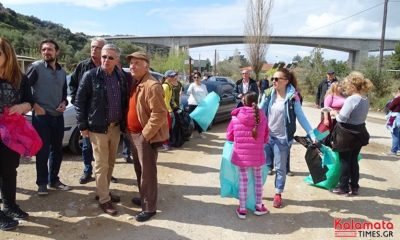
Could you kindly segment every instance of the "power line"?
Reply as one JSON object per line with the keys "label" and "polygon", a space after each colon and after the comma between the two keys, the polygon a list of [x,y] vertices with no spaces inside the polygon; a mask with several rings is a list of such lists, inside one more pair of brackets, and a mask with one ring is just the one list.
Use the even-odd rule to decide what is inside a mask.
{"label": "power line", "polygon": [[353,17],[360,14],[377,7],[383,4],[384,3],[381,3],[377,4],[373,6],[356,13],[347,17],[343,18],[339,20],[322,26],[312,30],[304,33],[305,34],[307,34],[318,30],[326,27],[343,21]]}

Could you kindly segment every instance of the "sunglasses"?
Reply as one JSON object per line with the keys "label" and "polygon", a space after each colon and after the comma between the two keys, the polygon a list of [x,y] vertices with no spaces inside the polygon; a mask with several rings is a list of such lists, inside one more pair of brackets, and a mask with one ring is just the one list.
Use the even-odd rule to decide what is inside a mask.
{"label": "sunglasses", "polygon": [[271,77],[271,81],[279,81],[281,79],[287,79],[285,78]]}
{"label": "sunglasses", "polygon": [[193,79],[198,79],[200,77],[194,76]]}
{"label": "sunglasses", "polygon": [[105,60],[106,59],[110,60],[114,60],[115,58],[111,56],[104,55],[100,57]]}

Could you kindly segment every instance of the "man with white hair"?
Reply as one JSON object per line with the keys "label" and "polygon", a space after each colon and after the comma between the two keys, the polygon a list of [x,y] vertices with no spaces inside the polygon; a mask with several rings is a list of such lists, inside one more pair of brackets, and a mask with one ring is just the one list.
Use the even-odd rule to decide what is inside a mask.
{"label": "man with white hair", "polygon": [[242,98],[245,93],[250,92],[254,92],[256,93],[258,98],[259,92],[259,90],[256,81],[250,78],[250,70],[245,69],[241,71],[242,77],[242,79],[238,80],[236,83],[233,93],[236,98],[237,103],[237,107],[241,107],[243,105],[242,102]]}
{"label": "man with white hair", "polygon": [[79,86],[76,97],[75,102],[78,124],[82,137],[89,137],[92,145],[95,162],[95,168],[96,190],[100,208],[106,213],[113,216],[118,213],[112,204],[113,200],[115,202],[119,201],[119,197],[112,196],[109,190],[109,186],[116,158],[121,131],[125,131],[126,115],[126,110],[128,102],[128,86],[125,74],[117,67],[120,56],[120,50],[113,44],[105,44],[101,51],[101,66],[91,69],[84,74]]}

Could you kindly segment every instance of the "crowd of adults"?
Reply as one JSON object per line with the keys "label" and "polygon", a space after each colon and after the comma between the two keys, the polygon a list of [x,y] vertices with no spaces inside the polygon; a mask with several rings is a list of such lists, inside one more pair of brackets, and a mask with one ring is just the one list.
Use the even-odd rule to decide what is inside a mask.
{"label": "crowd of adults", "polygon": [[[110,186],[121,133],[124,137],[127,162],[133,162],[139,189],[139,196],[133,198],[131,202],[143,209],[134,217],[139,222],[150,220],[156,213],[158,192],[157,169],[158,148],[163,147],[169,149],[169,136],[175,111],[179,108],[179,96],[183,90],[176,78],[177,73],[171,69],[164,74],[165,80],[162,84],[150,75],[150,58],[145,52],[135,52],[127,55],[126,59],[129,63],[130,73],[124,72],[120,65],[120,49],[113,44],[108,44],[103,38],[94,38],[91,42],[91,57],[79,63],[72,74],[69,87],[66,82],[66,72],[57,61],[59,46],[54,40],[48,39],[40,43],[41,60],[32,63],[24,75],[19,68],[14,49],[6,39],[0,37],[0,114],[4,115],[4,109],[9,108],[9,114],[23,114],[32,110],[32,124],[42,140],[43,146],[36,155],[37,190],[38,196],[45,196],[49,194],[48,188],[67,192],[71,187],[62,182],[59,177],[62,160],[62,142],[64,131],[64,122],[63,113],[68,105],[67,96],[67,86],[71,91],[71,101],[76,109],[78,126],[83,139],[82,155],[83,161],[83,173],[79,180],[81,184],[96,180],[96,199],[101,210],[114,217],[118,212],[113,203],[121,201],[119,197],[111,193]],[[267,143],[263,147],[268,165],[276,170],[274,207],[279,208],[284,204],[281,196],[285,187],[286,175],[290,173],[290,150],[296,128],[296,118],[312,140],[316,141],[313,131],[302,110],[300,96],[295,75],[287,69],[281,68],[270,78],[258,82],[250,78],[250,70],[241,71],[243,77],[235,83],[234,93],[239,109],[245,102],[249,108],[258,102],[261,114],[265,115],[267,120],[262,122],[269,133]],[[368,133],[365,127],[365,122],[369,107],[367,95],[372,83],[360,73],[354,71],[339,83],[330,69],[318,88],[315,102],[318,107],[326,110],[322,117],[325,124],[332,126],[331,116],[335,116],[335,130],[339,143],[341,138],[352,141],[351,147],[338,147],[342,169],[339,186],[331,191],[338,194],[357,194],[359,189],[359,170],[357,157],[362,146],[368,143]],[[16,178],[20,155],[9,148],[0,141],[0,176],[3,207],[0,213],[0,230],[14,229],[18,224],[18,220],[27,219],[29,215],[16,204]],[[187,91],[189,95],[189,111],[192,112],[207,94],[207,89],[201,82],[201,73],[196,73]],[[396,124],[393,128],[393,154],[399,150],[399,128]],[[389,107],[394,112],[400,112],[399,98],[396,98]],[[204,139],[203,129],[195,122],[195,135]],[[254,95],[247,102],[242,99],[250,93]],[[258,211],[265,214],[264,206],[259,205]],[[343,89],[348,97],[344,98]]]}

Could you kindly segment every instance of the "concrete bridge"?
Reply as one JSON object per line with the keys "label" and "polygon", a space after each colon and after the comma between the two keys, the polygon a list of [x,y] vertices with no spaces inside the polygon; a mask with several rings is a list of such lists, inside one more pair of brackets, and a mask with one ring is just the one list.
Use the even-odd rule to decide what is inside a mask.
{"label": "concrete bridge", "polygon": [[[276,44],[295,45],[313,47],[317,47],[347,52],[349,53],[349,65],[353,68],[359,65],[362,59],[368,57],[368,52],[375,51],[379,51],[380,47],[380,39],[359,38],[341,37],[315,37],[293,36],[271,36],[269,40],[269,44]],[[199,36],[123,36],[107,37],[108,40],[128,40],[134,43],[138,43],[151,44],[175,48],[180,47],[184,47],[191,48],[215,45],[238,44],[245,44],[245,36],[241,35],[215,35],[213,36],[201,35]],[[400,40],[386,39],[385,42],[385,51],[394,50],[395,46]]]}

